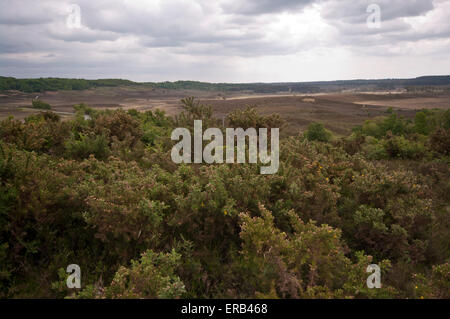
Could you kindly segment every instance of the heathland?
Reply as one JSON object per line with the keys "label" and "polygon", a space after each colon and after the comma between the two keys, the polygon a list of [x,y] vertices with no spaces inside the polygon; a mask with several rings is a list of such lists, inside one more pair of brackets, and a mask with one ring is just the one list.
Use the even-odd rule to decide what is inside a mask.
{"label": "heathland", "polygon": [[[233,90],[215,85],[208,89],[198,87],[114,82],[97,82],[88,87],[68,85],[52,90],[38,90],[33,84],[45,88],[45,81],[29,82],[30,89],[15,85],[12,79],[0,94],[0,297],[157,298],[450,298],[450,109],[450,94],[446,83],[424,82],[419,84],[386,82],[375,90],[366,83],[344,88],[330,83],[315,91],[310,87],[302,91],[292,85],[287,89],[261,92],[249,86]],[[193,120],[202,120],[204,127],[280,128],[280,167],[275,175],[260,175],[259,164],[174,164],[171,159],[171,132],[178,127],[193,129]],[[65,267],[77,263],[81,269],[81,289],[67,289]],[[377,264],[381,269],[381,289],[369,289],[366,284],[369,264]]]}

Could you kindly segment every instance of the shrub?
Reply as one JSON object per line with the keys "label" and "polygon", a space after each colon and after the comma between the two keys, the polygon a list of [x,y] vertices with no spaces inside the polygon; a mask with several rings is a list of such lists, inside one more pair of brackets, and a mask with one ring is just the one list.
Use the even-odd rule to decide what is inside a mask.
{"label": "shrub", "polygon": [[256,107],[250,107],[250,106],[243,110],[238,109],[232,112],[227,115],[227,121],[231,127],[239,127],[244,129],[251,128],[259,129],[260,128],[280,128],[284,124],[284,120],[277,114],[267,115],[268,116],[260,115],[257,112]]}
{"label": "shrub", "polygon": [[425,135],[428,135],[430,130],[428,124],[426,114],[423,112],[419,112],[417,113],[416,113],[414,121],[414,128],[417,133]]}
{"label": "shrub", "polygon": [[443,155],[449,155],[450,153],[450,129],[439,128],[431,135],[430,140],[431,148],[438,153],[442,154]]}
{"label": "shrub", "polygon": [[432,235],[431,231],[435,216],[432,201],[424,195],[427,191],[426,186],[421,186],[420,179],[410,171],[400,170],[389,171],[386,167],[380,164],[376,166],[368,164],[360,174],[353,176],[353,182],[343,192],[344,196],[340,199],[339,212],[343,219],[343,227],[344,235],[352,249],[364,251],[378,258],[387,258],[394,261],[401,260],[413,260],[417,262],[424,260],[427,247]]}
{"label": "shrub", "polygon": [[67,157],[80,160],[87,158],[91,155],[94,155],[96,159],[102,160],[106,159],[110,152],[107,139],[103,135],[95,136],[91,136],[80,133],[79,135],[80,139],[76,139],[73,137],[65,142],[65,153]]}
{"label": "shrub", "polygon": [[308,128],[305,133],[304,132],[306,138],[310,141],[330,142],[328,141],[330,141],[332,137],[332,133],[326,129],[324,127],[322,124],[313,122],[308,127]]}
{"label": "shrub", "polygon": [[419,159],[425,157],[426,149],[423,143],[419,141],[415,141],[409,140],[402,136],[394,136],[384,141],[384,147],[388,155],[392,158],[415,159]]}
{"label": "shrub", "polygon": [[348,154],[353,155],[361,151],[364,143],[366,140],[365,136],[364,136],[358,132],[353,132],[349,137],[341,139],[339,142],[339,146],[340,144]]}
{"label": "shrub", "polygon": [[140,127],[140,123],[135,119],[131,116],[122,110],[118,110],[108,113],[101,114],[96,117],[94,121],[94,125],[93,130],[96,135],[103,135],[109,138],[110,144],[113,140],[113,137],[115,137],[120,141],[128,140],[129,142],[127,146],[131,147],[135,145],[139,141],[142,136],[142,131]]}
{"label": "shrub", "polygon": [[447,261],[447,263],[440,265],[434,265],[432,268],[432,276],[431,280],[433,297],[437,298],[448,299],[450,298],[450,265]]}
{"label": "shrub", "polygon": [[51,108],[50,104],[47,103],[37,99],[32,101],[32,107],[38,109],[43,109],[47,110],[51,109]]}
{"label": "shrub", "polygon": [[366,120],[361,130],[364,135],[378,138],[382,137],[385,133],[386,132],[383,132],[381,127],[374,121],[368,120]]}
{"label": "shrub", "polygon": [[389,155],[386,150],[383,141],[384,140],[380,141],[379,140],[370,136],[365,140],[367,141],[366,145],[364,145],[363,149],[365,154],[368,159],[377,160],[385,159],[389,158]]}
{"label": "shrub", "polygon": [[[274,216],[260,205],[261,217],[252,217],[247,213],[240,215],[242,221],[240,236],[242,240],[242,263],[246,266],[245,285],[250,285],[254,294],[258,296],[301,298],[338,298],[371,295],[367,288],[364,280],[358,281],[354,277],[365,278],[363,272],[372,258],[359,253],[360,262],[354,265],[345,255],[346,250],[341,238],[341,232],[327,225],[318,226],[312,221],[305,223],[291,210],[288,214],[293,230],[292,234],[287,234],[274,227]],[[382,266],[386,271],[390,261],[382,261]],[[386,286],[387,290],[382,293],[388,295],[392,288]]]}
{"label": "shrub", "polygon": [[140,260],[132,260],[129,268],[121,266],[116,273],[110,285],[106,289],[105,296],[109,298],[181,298],[185,292],[185,288],[184,284],[176,274],[176,270],[180,264],[181,255],[173,250],[169,253],[156,253],[151,250],[147,250],[142,255]]}
{"label": "shrub", "polygon": [[438,265],[433,265],[431,272],[431,274],[413,274],[414,284],[414,297],[422,299],[425,298],[437,298],[446,299],[450,298],[450,266],[448,262]]}
{"label": "shrub", "polygon": [[0,138],[5,142],[14,144],[20,149],[39,152],[39,153],[48,152],[52,154],[60,154],[63,152],[65,139],[69,136],[69,123],[60,121],[59,115],[50,112],[46,112],[36,115],[29,116],[24,122],[10,118],[0,122]]}
{"label": "shrub", "polygon": [[373,120],[366,120],[361,129],[361,132],[365,135],[380,138],[384,137],[389,131],[394,135],[403,135],[409,132],[408,123],[402,117],[398,117],[396,113],[392,113],[389,117],[379,117]]}
{"label": "shrub", "polygon": [[176,127],[183,127],[193,129],[194,120],[202,120],[203,129],[211,127],[218,127],[221,121],[213,117],[213,111],[211,106],[202,104],[193,97],[189,97],[181,100],[183,111],[182,113],[176,116],[174,121]]}
{"label": "shrub", "polygon": [[442,117],[442,127],[445,129],[449,130],[450,128],[450,109],[447,109],[444,113]]}
{"label": "shrub", "polygon": [[398,117],[396,113],[393,113],[388,117],[379,122],[379,127],[380,125],[381,130],[384,134],[384,135],[389,131],[393,133],[391,134],[398,135],[402,135],[406,133],[407,131],[407,125],[406,121],[402,118]]}
{"label": "shrub", "polygon": [[[75,119],[64,121],[51,112],[30,116],[22,122],[11,118],[0,122],[0,298],[63,297],[69,294],[77,298],[133,297],[142,298],[179,297],[202,298],[275,298],[279,297],[320,298],[448,298],[448,209],[449,203],[448,132],[443,111],[423,111],[431,134],[427,136],[414,132],[414,124],[397,117],[378,119],[366,125],[379,137],[366,136],[362,127],[355,129],[351,137],[331,143],[298,135],[280,139],[280,166],[277,175],[260,175],[258,164],[176,165],[170,159],[172,128],[181,123],[191,128],[194,119],[200,118],[217,127],[223,121],[213,117],[209,107],[188,99],[183,115],[174,120],[159,112],[90,111],[86,106],[79,105]],[[277,118],[258,115],[256,110],[248,109],[228,117],[234,124],[264,126],[278,125]],[[82,289],[74,294],[65,287],[65,266],[78,263],[82,270]],[[368,289],[366,267],[374,262],[382,269],[382,289]],[[87,121],[83,115],[88,112],[92,115]]]}

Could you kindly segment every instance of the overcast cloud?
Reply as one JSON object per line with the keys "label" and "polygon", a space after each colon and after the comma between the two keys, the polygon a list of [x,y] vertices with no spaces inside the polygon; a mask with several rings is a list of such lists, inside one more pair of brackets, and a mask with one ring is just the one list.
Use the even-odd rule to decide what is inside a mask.
{"label": "overcast cloud", "polygon": [[[266,82],[326,80],[364,78],[412,77],[426,75],[450,74],[450,0],[218,0],[38,0],[0,0],[0,75],[22,77],[124,78],[139,81],[194,80],[217,82]],[[370,14],[367,9],[370,4],[377,4],[381,9],[380,28],[368,28],[367,21]],[[81,10],[81,25],[74,28],[72,10],[75,3]]]}

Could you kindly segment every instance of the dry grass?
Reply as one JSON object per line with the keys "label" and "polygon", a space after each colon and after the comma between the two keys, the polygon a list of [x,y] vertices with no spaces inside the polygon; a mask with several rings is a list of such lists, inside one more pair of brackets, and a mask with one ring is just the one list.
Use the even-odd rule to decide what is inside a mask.
{"label": "dry grass", "polygon": [[283,94],[275,95],[247,94],[240,92],[228,94],[224,100],[220,92],[206,91],[152,89],[147,87],[123,87],[121,88],[100,88],[91,90],[75,91],[48,92],[41,94],[30,94],[19,92],[5,92],[0,95],[0,118],[5,118],[10,115],[22,119],[31,114],[39,112],[30,108],[32,99],[39,95],[40,99],[52,105],[52,109],[63,117],[70,117],[73,112],[72,105],[82,103],[98,109],[115,108],[146,110],[160,109],[171,115],[177,115],[182,109],[180,99],[187,96],[198,96],[202,102],[212,106],[216,116],[222,117],[231,111],[249,106],[253,106],[263,114],[279,113],[286,121],[287,125],[282,133],[286,135],[296,134],[304,129],[312,122],[320,122],[335,133],[339,135],[347,135],[354,126],[362,123],[367,119],[386,114],[386,108],[393,107],[400,115],[410,118],[414,116],[415,110],[425,108],[450,108],[450,94],[427,93],[413,94],[409,93],[395,94],[355,93],[344,93],[305,95]]}

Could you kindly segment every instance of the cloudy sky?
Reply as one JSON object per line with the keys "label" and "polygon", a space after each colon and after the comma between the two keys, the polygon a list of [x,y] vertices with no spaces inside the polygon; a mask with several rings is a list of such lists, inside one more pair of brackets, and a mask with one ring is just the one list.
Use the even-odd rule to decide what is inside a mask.
{"label": "cloudy sky", "polygon": [[[426,75],[450,74],[450,0],[203,0],[0,0],[0,76],[29,77],[125,78],[137,81],[196,80],[214,82],[266,82],[327,80],[365,78],[405,78]],[[378,7],[381,19],[377,25]]]}

